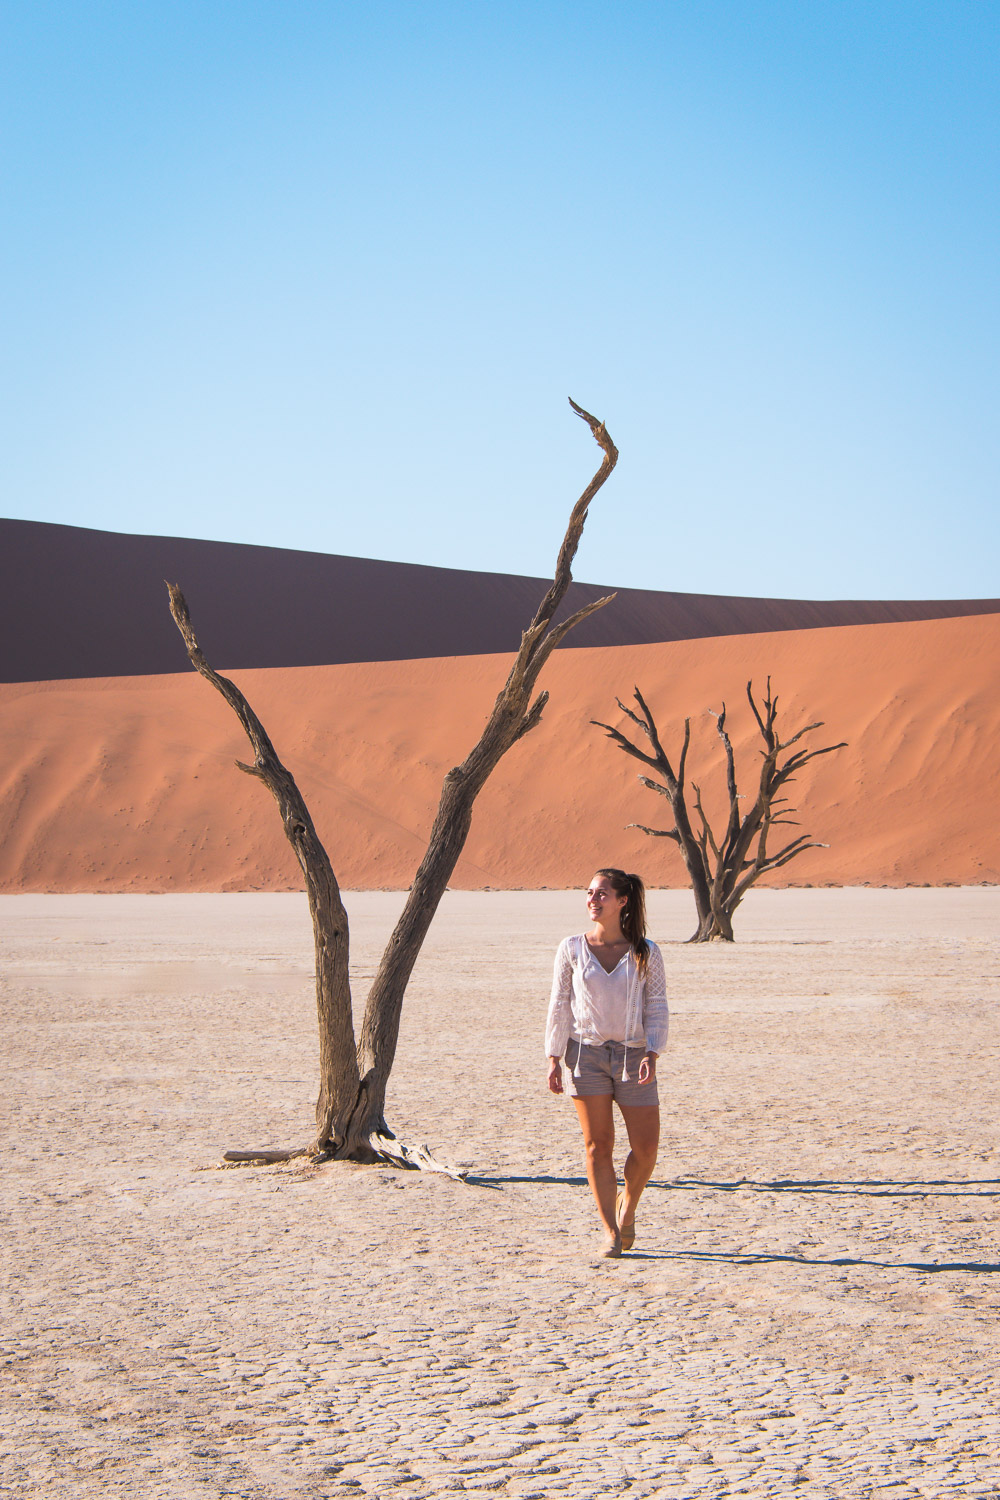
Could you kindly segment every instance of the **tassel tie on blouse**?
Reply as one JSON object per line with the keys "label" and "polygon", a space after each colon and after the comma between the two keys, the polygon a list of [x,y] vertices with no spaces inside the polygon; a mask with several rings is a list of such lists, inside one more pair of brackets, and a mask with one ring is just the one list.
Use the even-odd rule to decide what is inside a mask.
{"label": "tassel tie on blouse", "polygon": [[[637,1001],[642,988],[634,955],[629,951],[626,958],[627,989],[623,1065],[621,1078],[624,1083],[632,1080],[627,1067],[628,1038],[632,1033],[634,1019],[638,1021],[637,1010]],[[583,1043],[582,1037],[577,1037],[578,1049],[576,1062],[572,1071],[572,1076],[578,1079],[581,1075],[580,1065]],[[586,939],[582,938],[581,968],[589,955],[595,962],[599,962],[592,954],[588,954],[586,948]]]}

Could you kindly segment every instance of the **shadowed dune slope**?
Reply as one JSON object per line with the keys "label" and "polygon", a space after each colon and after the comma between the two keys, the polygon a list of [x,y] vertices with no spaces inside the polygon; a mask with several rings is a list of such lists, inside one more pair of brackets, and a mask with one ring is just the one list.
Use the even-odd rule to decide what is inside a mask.
{"label": "shadowed dune slope", "polygon": [[[378,561],[228,543],[121,534],[21,520],[0,520],[0,682],[180,672],[187,666],[183,648],[168,613],[163,579],[181,584],[203,645],[211,661],[224,668],[280,667],[493,653],[517,649],[522,631],[548,586],[548,580]],[[619,589],[614,606],[585,621],[573,637],[575,648],[646,643],[763,631],[964,616],[1000,611],[1000,601],[807,601],[745,598]],[[614,588],[574,582],[564,604],[564,615]]]}
{"label": "shadowed dune slope", "polygon": [[[721,768],[711,710],[726,702],[744,790],[750,790],[758,759],[744,684],[773,676],[786,733],[823,718],[822,742],[849,740],[848,748],[809,765],[794,788],[804,829],[830,843],[781,870],[775,883],[970,883],[1000,880],[1000,696],[997,691],[1000,615],[724,637],[661,644],[560,650],[543,675],[552,696],[540,727],[510,752],[479,798],[469,841],[452,883],[461,887],[568,887],[587,879],[598,861],[640,869],[655,886],[685,884],[676,846],[624,828],[630,821],[658,824],[665,802],[636,782],[638,768],[589,723],[593,717],[624,724],[613,700],[638,682],[656,714],[666,746],[677,750],[685,714],[692,715],[691,775],[704,786],[709,809],[718,809]],[[35,683],[0,687],[0,889],[7,891],[154,891],[292,889],[302,884],[269,793],[232,764],[248,750],[234,715],[208,684],[190,671],[170,676]],[[237,678],[302,787],[342,884],[347,888],[406,887],[422,854],[444,773],[471,748],[509,665],[509,657],[486,656],[244,671]]]}

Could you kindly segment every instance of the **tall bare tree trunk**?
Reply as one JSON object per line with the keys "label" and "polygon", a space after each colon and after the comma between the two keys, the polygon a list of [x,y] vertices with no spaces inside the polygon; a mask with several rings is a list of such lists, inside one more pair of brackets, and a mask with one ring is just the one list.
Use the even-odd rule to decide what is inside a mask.
{"label": "tall bare tree trunk", "polygon": [[[401,914],[387,945],[367,999],[359,1043],[355,1044],[348,973],[348,922],[332,867],[293,777],[280,762],[262,725],[237,687],[210,667],[195,636],[184,597],[176,585],[168,584],[171,611],[185,641],[191,662],[233,707],[255,750],[254,765],[236,764],[265,783],[278,803],[285,831],[304,873],[314,931],[317,1009],[320,1035],[320,1083],[313,1153],[364,1160],[380,1155],[409,1164],[438,1165],[396,1143],[384,1119],[385,1092],[396,1051],[403,998],[417,955],[468,836],[476,796],[504,754],[539,723],[548,693],[532,698],[539,673],[554,648],[576,624],[612,600],[613,594],[586,606],[556,625],[551,624],[572,579],[571,568],[591,501],[613,470],[619,454],[602,423],[571,401],[574,412],[587,422],[605,457],[573,509],[557,562],[553,582],[523,635],[519,651],[480,738],[464,762],[446,775],[428,846]],[[228,1153],[233,1158],[258,1159],[262,1153]],[[270,1161],[294,1153],[267,1152]]]}

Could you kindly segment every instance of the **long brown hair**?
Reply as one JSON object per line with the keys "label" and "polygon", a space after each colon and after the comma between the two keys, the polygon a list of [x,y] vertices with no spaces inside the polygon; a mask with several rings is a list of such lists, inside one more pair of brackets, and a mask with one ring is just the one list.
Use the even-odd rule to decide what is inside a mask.
{"label": "long brown hair", "polygon": [[641,977],[645,977],[649,956],[649,944],[646,938],[645,888],[642,879],[636,874],[612,867],[598,869],[596,873],[608,880],[616,894],[626,898],[626,904],[620,911],[620,923],[623,934],[628,941]]}

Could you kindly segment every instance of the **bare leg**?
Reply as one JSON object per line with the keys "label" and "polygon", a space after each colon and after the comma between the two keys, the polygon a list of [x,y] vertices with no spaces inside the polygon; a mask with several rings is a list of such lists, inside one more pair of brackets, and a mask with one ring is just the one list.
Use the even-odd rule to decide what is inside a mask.
{"label": "bare leg", "polygon": [[630,1147],[623,1171],[625,1186],[621,1207],[620,1226],[627,1229],[634,1225],[636,1208],[643,1191],[651,1176],[656,1163],[659,1139],[660,1123],[658,1106],[619,1106],[626,1126]]}
{"label": "bare leg", "polygon": [[617,1184],[613,1158],[615,1132],[611,1095],[573,1098],[585,1140],[587,1175],[602,1223],[608,1238],[608,1255],[614,1257],[620,1255],[621,1239],[615,1216],[615,1204]]}

